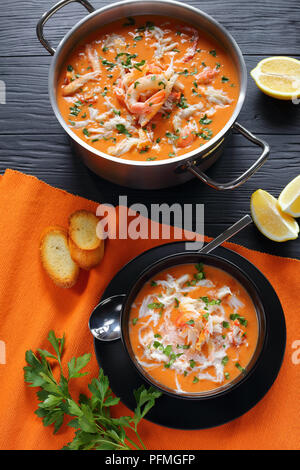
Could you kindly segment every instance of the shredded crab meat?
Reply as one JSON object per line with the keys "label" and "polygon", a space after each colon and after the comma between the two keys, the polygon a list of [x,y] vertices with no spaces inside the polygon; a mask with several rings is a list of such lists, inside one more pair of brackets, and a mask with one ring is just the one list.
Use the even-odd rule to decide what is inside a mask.
{"label": "shredded crab meat", "polygon": [[200,88],[200,92],[204,94],[209,102],[220,106],[223,107],[230,104],[232,101],[223,90],[217,89],[211,86],[206,86],[208,87],[202,87]]}
{"label": "shredded crab meat", "polygon": [[83,86],[83,85],[91,80],[96,80],[99,75],[98,71],[94,72],[91,72],[84,75],[70,82],[68,85],[64,86],[63,91],[63,96],[65,96],[73,94]]}
{"label": "shredded crab meat", "polygon": [[[155,294],[146,296],[140,304],[136,304],[138,311],[138,319],[140,323],[139,340],[143,348],[143,357],[147,360],[144,367],[152,367],[170,361],[170,347],[177,353],[167,367],[175,371],[175,382],[177,391],[182,391],[179,380],[183,374],[194,374],[198,380],[206,380],[216,383],[221,383],[224,379],[224,361],[227,349],[233,345],[238,346],[247,343],[241,326],[235,321],[231,326],[226,336],[222,335],[224,322],[229,321],[226,317],[224,308],[221,304],[222,300],[237,310],[244,305],[226,284],[219,289],[209,291],[216,296],[213,301],[209,301],[208,297],[194,298],[189,295],[192,291],[202,285],[208,288],[214,288],[214,283],[208,279],[199,279],[195,286],[189,286],[190,275],[186,274],[176,278],[167,273],[166,279],[156,279],[155,284],[161,287],[158,299]],[[179,322],[174,323],[170,316],[175,302],[180,306]],[[159,330],[160,334],[155,336],[153,328],[157,326],[162,314],[157,310],[163,305],[163,320],[160,324]],[[204,354],[202,348],[204,344],[208,346],[208,355]],[[213,369],[214,373],[208,372],[208,368]],[[190,368],[191,361],[195,364]],[[154,340],[159,336],[159,342]]]}
{"label": "shredded crab meat", "polygon": [[[151,21],[136,18],[124,24],[117,23],[116,28],[111,28],[110,33],[106,31],[88,43],[81,44],[76,53],[70,55],[70,59],[62,76],[60,91],[67,123],[74,132],[92,146],[113,156],[127,158],[138,160],[152,160],[175,157],[196,148],[196,143],[202,145],[218,131],[218,116],[209,119],[217,114],[222,118],[222,108],[228,107],[235,99],[234,86],[235,76],[220,55],[220,59],[213,59],[210,48],[201,49],[201,36],[193,26],[173,20],[167,21]],[[212,41],[212,46],[216,48],[215,54],[220,54],[218,49]],[[223,115],[229,114],[227,109]]]}

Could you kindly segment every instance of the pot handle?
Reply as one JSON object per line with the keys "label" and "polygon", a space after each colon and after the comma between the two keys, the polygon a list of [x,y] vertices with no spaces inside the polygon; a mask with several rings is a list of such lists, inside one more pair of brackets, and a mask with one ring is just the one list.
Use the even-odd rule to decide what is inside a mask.
{"label": "pot handle", "polygon": [[217,190],[224,190],[233,189],[239,186],[248,180],[265,162],[268,157],[270,149],[269,145],[263,140],[255,136],[249,131],[237,122],[233,124],[233,128],[245,137],[250,141],[259,146],[263,149],[261,154],[254,164],[241,175],[235,179],[227,183],[219,183],[215,181],[208,176],[199,169],[195,163],[191,161],[187,162],[186,166],[186,170],[190,172],[203,182],[208,185]]}
{"label": "pot handle", "polygon": [[94,12],[95,8],[86,0],[62,0],[57,3],[48,11],[43,14],[38,23],[36,29],[36,33],[38,38],[41,43],[50,54],[53,55],[55,54],[55,49],[51,45],[48,40],[46,40],[44,36],[43,31],[44,26],[49,19],[59,10],[70,3],[77,2],[83,5],[88,11],[90,13]]}

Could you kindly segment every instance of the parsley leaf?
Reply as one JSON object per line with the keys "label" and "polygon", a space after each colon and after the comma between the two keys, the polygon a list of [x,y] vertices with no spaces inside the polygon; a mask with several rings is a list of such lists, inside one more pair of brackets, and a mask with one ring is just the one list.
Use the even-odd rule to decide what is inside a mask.
{"label": "parsley leaf", "polygon": [[[70,380],[87,375],[81,370],[90,362],[91,354],[85,354],[77,358],[73,357],[67,364],[68,373],[66,377],[63,372],[62,359],[65,337],[60,338],[56,337],[54,331],[49,331],[48,340],[53,348],[53,353],[43,349],[38,349],[36,354],[31,350],[26,351],[25,356],[27,364],[24,368],[24,380],[31,387],[38,387],[37,395],[39,402],[36,415],[42,419],[44,426],[54,425],[54,434],[58,431],[63,424],[65,416],[70,415],[73,419],[67,424],[76,430],[73,440],[64,446],[63,450],[121,450],[146,449],[137,431],[138,424],[141,420],[154,405],[161,393],[151,387],[147,389],[143,386],[133,392],[137,405],[133,417],[125,416],[118,418],[111,417],[110,408],[118,404],[120,400],[112,394],[108,379],[100,368],[98,379],[94,377],[88,386],[90,396],[80,395],[78,401],[73,398],[69,386]],[[53,373],[53,361],[59,362],[60,376],[57,380]],[[131,438],[133,432],[138,442],[134,442]],[[130,439],[127,435],[127,430],[129,431]],[[47,361],[51,358],[51,363]]]}

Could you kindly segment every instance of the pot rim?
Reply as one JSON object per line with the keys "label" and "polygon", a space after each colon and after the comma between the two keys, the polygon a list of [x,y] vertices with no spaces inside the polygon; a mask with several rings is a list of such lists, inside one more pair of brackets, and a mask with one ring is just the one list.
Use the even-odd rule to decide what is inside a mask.
{"label": "pot rim", "polygon": [[[226,29],[217,21],[211,16],[201,10],[189,5],[184,4],[175,0],[153,0],[150,2],[156,6],[160,4],[167,4],[187,10],[198,16],[200,16],[212,24],[224,35],[236,54],[237,61],[239,65],[240,81],[240,87],[238,100],[231,116],[223,128],[209,141],[200,147],[177,157],[150,162],[151,167],[156,167],[162,165],[168,165],[185,161],[212,149],[224,137],[234,124],[242,108],[245,98],[247,86],[247,71],[245,62],[241,51],[236,41]],[[64,46],[78,28],[88,21],[93,17],[100,15],[105,11],[114,10],[120,6],[129,5],[142,4],[141,0],[125,0],[102,7],[87,15],[74,25],[65,35],[58,45],[50,65],[48,77],[48,91],[52,108],[57,119],[63,128],[72,139],[78,144],[93,154],[113,162],[129,166],[149,167],[149,162],[143,161],[128,160],[123,158],[115,157],[95,149],[77,136],[67,124],[63,118],[58,107],[56,97],[54,79],[58,57],[63,53]]]}
{"label": "pot rim", "polygon": [[[258,288],[254,281],[250,278],[246,272],[234,263],[221,256],[211,254],[205,254],[198,251],[189,251],[168,255],[153,263],[145,269],[139,275],[130,286],[123,303],[120,318],[120,323],[121,339],[126,352],[132,364],[144,380],[164,393],[170,396],[182,399],[193,400],[213,399],[223,395],[231,391],[249,378],[255,370],[263,351],[266,338],[266,317],[264,308]],[[190,256],[202,256],[207,259],[218,260],[232,268],[242,276],[246,280],[257,297],[256,302],[250,293],[248,288],[238,279],[250,297],[255,307],[258,325],[258,336],[256,345],[253,353],[248,363],[245,368],[246,373],[241,373],[233,380],[226,384],[211,390],[205,392],[195,393],[181,393],[166,386],[155,380],[138,362],[134,353],[129,350],[124,331],[127,331],[128,341],[130,345],[128,317],[133,300],[129,297],[133,293],[141,279],[155,271],[152,276],[169,268],[163,267],[159,270],[158,268],[165,262],[169,260],[174,260],[171,266],[185,263],[176,263],[176,260]],[[185,264],[191,264],[188,260]],[[139,288],[135,295],[139,292],[141,288]],[[124,318],[127,311],[127,319]],[[130,299],[130,305],[128,304]]]}

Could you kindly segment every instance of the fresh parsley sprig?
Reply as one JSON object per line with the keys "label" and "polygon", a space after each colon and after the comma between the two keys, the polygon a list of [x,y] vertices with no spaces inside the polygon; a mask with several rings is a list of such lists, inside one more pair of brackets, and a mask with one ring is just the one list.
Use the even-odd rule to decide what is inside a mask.
{"label": "fresh parsley sprig", "polygon": [[[133,392],[137,405],[133,417],[125,416],[118,418],[111,417],[110,408],[118,404],[120,399],[113,395],[109,385],[109,381],[101,369],[98,378],[94,378],[88,386],[91,396],[80,394],[78,402],[73,399],[69,390],[69,381],[84,376],[89,373],[81,370],[90,362],[91,354],[85,354],[77,358],[73,357],[67,364],[67,375],[63,371],[62,359],[65,341],[65,335],[61,338],[56,337],[54,331],[49,331],[48,340],[53,347],[54,353],[47,350],[38,349],[36,354],[31,350],[26,351],[25,358],[28,365],[24,367],[24,380],[31,387],[39,387],[37,394],[39,401],[38,408],[35,412],[43,421],[44,426],[54,425],[54,434],[59,430],[64,421],[65,415],[71,416],[72,420],[68,422],[68,426],[75,428],[75,435],[72,441],[65,446],[64,450],[119,450],[146,449],[137,430],[140,421],[154,405],[161,393],[152,387],[147,389],[143,386]],[[53,370],[55,362],[59,364],[60,377],[56,380]],[[128,437],[127,431],[135,434],[137,442]]]}

